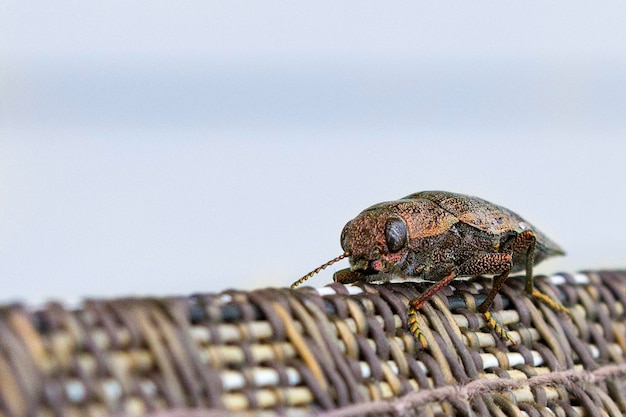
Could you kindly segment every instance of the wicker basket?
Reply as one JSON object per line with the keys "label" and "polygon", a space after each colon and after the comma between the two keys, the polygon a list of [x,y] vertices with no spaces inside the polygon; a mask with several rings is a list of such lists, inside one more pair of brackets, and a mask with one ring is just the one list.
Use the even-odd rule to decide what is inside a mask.
{"label": "wicker basket", "polygon": [[418,314],[430,347],[422,349],[406,328],[407,303],[422,290],[419,284],[352,285],[331,284],[321,289],[264,289],[253,291],[232,291],[175,298],[138,298],[85,301],[73,310],[55,302],[36,309],[18,304],[0,307],[0,416],[134,416],[321,415],[339,417],[370,415],[557,416],[626,416],[626,270],[562,274],[537,278],[537,288],[571,308],[571,317],[554,311],[524,295],[522,277],[510,278],[493,306],[494,316],[509,329],[517,344],[508,344],[490,332],[475,309],[489,289],[490,279],[455,282],[430,300]]}

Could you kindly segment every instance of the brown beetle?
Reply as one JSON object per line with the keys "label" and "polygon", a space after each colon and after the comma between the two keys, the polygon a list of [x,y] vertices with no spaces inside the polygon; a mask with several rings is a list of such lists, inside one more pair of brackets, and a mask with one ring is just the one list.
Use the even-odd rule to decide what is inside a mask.
{"label": "brown beetle", "polygon": [[419,297],[410,301],[408,322],[411,331],[425,347],[426,340],[418,325],[416,313],[430,297],[457,277],[494,274],[493,287],[478,310],[499,336],[514,341],[489,313],[490,306],[510,273],[525,270],[526,274],[525,290],[555,310],[567,312],[566,308],[534,288],[532,269],[534,265],[551,256],[563,255],[564,251],[536,228],[512,211],[479,198],[442,191],[425,191],[409,195],[399,200],[381,203],[368,208],[346,224],[341,235],[341,244],[345,253],[319,267],[292,284],[294,288],[328,266],[348,256],[352,268],[336,272],[334,281],[345,283],[360,281],[378,283],[393,281],[430,281],[434,284]]}

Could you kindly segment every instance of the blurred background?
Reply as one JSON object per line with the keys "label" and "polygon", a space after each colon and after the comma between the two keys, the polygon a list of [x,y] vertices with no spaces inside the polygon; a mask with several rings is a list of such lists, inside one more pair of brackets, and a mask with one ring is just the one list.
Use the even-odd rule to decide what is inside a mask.
{"label": "blurred background", "polygon": [[[626,262],[626,163],[626,3],[514,2],[274,2],[143,2],[1,1],[0,13],[0,302],[95,296],[183,294],[286,285],[341,252],[339,237],[343,225],[367,206],[422,190],[440,189],[480,196],[520,213],[568,251],[568,256],[543,263],[540,273],[625,266]],[[314,277],[309,284],[322,287],[347,260]]]}

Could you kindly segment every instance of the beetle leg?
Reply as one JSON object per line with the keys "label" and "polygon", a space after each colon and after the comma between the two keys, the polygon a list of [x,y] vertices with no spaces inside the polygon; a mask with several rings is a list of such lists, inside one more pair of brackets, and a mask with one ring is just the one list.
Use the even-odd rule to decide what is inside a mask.
{"label": "beetle leg", "polygon": [[504,246],[502,252],[504,253],[521,254],[526,253],[526,266],[525,264],[526,275],[525,290],[528,294],[532,294],[534,290],[534,283],[532,269],[533,271],[534,259],[534,254],[536,246],[536,235],[530,230],[525,230],[518,234]]}
{"label": "beetle leg", "polygon": [[499,324],[491,314],[489,310],[495,298],[509,275],[512,265],[512,259],[510,255],[501,253],[495,254],[486,254],[469,260],[462,264],[463,274],[471,275],[492,274],[499,274],[494,277],[492,287],[485,300],[478,306],[477,311],[483,315],[488,326],[491,327],[500,338],[508,340],[515,344],[514,340],[501,324]]}
{"label": "beetle leg", "polygon": [[483,253],[479,255],[471,258],[452,270],[447,276],[430,287],[419,297],[410,301],[409,318],[408,324],[412,334],[418,339],[425,349],[427,345],[426,339],[417,322],[417,312],[425,303],[429,299],[441,289],[452,281],[456,276],[463,275],[499,274],[494,279],[494,283],[493,287],[485,300],[477,309],[485,318],[488,325],[501,337],[512,341],[512,339],[506,331],[493,317],[488,311],[506,278],[507,278],[512,265],[511,255],[499,253]]}
{"label": "beetle leg", "polygon": [[512,242],[511,248],[513,253],[526,251],[526,273],[525,292],[541,301],[554,311],[570,314],[569,310],[558,302],[538,290],[534,286],[534,277],[533,272],[534,258],[534,254],[536,246],[536,238],[534,233],[529,230],[525,230],[518,235]]}
{"label": "beetle leg", "polygon": [[353,271],[349,268],[345,268],[335,272],[333,275],[333,281],[343,284],[348,284],[357,282],[361,280],[361,276],[358,272]]}
{"label": "beetle leg", "polygon": [[515,341],[502,325],[498,323],[489,311],[489,307],[492,305],[493,301],[508,277],[510,271],[507,271],[494,277],[492,288],[484,301],[478,306],[477,311],[483,315],[487,323],[495,332],[500,338],[508,340],[515,345]]}
{"label": "beetle leg", "polygon": [[416,310],[420,309],[425,303],[429,299],[441,289],[459,275],[457,268],[454,268],[449,275],[434,284],[418,297],[410,301],[410,305]]}
{"label": "beetle leg", "polygon": [[419,341],[423,348],[426,348],[428,345],[425,334],[423,332],[420,328],[417,320],[417,312],[425,303],[429,299],[441,289],[454,279],[459,273],[457,268],[454,268],[448,276],[433,285],[425,292],[418,297],[411,300],[409,304],[408,319],[408,327],[415,338]]}

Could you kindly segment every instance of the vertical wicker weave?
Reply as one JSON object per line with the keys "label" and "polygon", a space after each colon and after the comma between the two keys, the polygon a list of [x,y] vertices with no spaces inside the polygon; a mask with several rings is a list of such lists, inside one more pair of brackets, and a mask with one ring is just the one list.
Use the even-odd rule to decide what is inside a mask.
{"label": "vertical wicker weave", "polygon": [[507,327],[518,343],[508,346],[483,326],[483,318],[474,312],[490,286],[490,279],[459,282],[441,291],[421,310],[420,319],[430,346],[423,350],[406,330],[406,303],[421,291],[419,284],[355,285],[332,284],[320,289],[265,289],[254,291],[233,291],[176,298],[141,298],[85,301],[77,310],[52,303],[36,310],[19,304],[0,307],[0,416],[131,416],[322,415],[340,417],[368,415],[559,416],[626,416],[626,270],[564,274],[537,278],[537,288],[571,308],[572,317],[557,313],[523,294],[523,278],[510,278],[493,306],[494,316]]}

